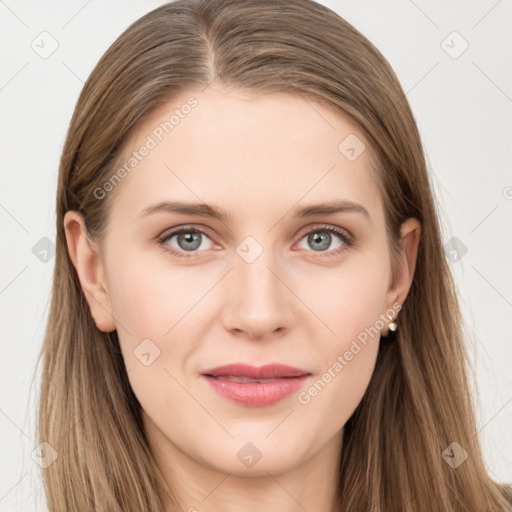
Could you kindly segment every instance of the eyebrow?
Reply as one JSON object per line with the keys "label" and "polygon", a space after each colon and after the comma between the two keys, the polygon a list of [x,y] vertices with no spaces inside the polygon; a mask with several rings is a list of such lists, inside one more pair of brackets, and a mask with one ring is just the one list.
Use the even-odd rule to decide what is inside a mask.
{"label": "eyebrow", "polygon": [[[234,217],[222,208],[204,203],[189,203],[162,201],[146,208],[140,213],[139,217],[145,217],[152,214],[164,212],[198,216],[217,219],[223,222],[229,221]],[[335,200],[329,202],[311,205],[290,210],[293,218],[305,218],[320,215],[329,215],[342,212],[352,212],[359,213],[370,219],[369,213],[365,207],[360,204],[347,200]]]}

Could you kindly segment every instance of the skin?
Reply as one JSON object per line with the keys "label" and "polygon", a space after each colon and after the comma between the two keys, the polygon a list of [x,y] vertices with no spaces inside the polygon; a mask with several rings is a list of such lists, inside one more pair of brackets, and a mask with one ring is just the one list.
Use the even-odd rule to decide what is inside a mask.
{"label": "skin", "polygon": [[[193,95],[199,103],[117,186],[105,238],[97,243],[87,240],[83,219],[77,212],[68,212],[64,219],[69,253],[76,269],[97,328],[105,332],[117,330],[130,383],[143,408],[144,427],[157,462],[183,504],[183,510],[214,511],[331,511],[344,425],[361,400],[372,376],[379,345],[378,334],[307,404],[299,403],[296,393],[269,407],[243,407],[215,393],[200,377],[202,370],[239,361],[259,366],[273,361],[301,368],[313,374],[301,390],[307,390],[345,352],[364,329],[371,326],[396,303],[403,304],[413,279],[421,224],[410,218],[402,225],[400,270],[392,277],[381,196],[369,166],[371,149],[357,125],[347,117],[299,96],[280,93],[262,95],[210,86],[205,92],[189,91],[179,96],[138,127],[125,150],[127,156],[142,145],[154,128]],[[155,240],[173,228],[193,225],[209,231],[191,259],[174,256]],[[162,200],[205,203],[222,207],[233,216],[229,221],[165,212],[138,218],[144,208]],[[363,205],[369,213],[344,212],[301,219],[291,216],[294,208],[336,199],[346,199]],[[306,235],[324,225],[347,229],[357,243],[338,254],[331,254],[345,243],[334,233],[327,248],[317,251]],[[349,161],[337,147],[352,132],[367,146],[355,161]],[[132,352],[147,337],[160,349],[160,355],[147,367]],[[235,250],[248,235],[261,245],[263,253],[249,264]],[[253,467],[245,467],[236,454],[249,441],[263,454]],[[176,235],[166,245],[186,254]]]}

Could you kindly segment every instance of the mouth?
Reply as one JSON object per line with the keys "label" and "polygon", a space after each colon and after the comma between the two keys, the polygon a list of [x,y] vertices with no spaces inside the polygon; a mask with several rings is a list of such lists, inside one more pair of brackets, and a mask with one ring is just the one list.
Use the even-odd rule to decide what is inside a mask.
{"label": "mouth", "polygon": [[201,375],[208,383],[212,389],[224,398],[246,407],[260,407],[275,404],[300,389],[311,373],[294,367],[278,364],[271,364],[258,367],[242,364],[232,364],[204,371]]}

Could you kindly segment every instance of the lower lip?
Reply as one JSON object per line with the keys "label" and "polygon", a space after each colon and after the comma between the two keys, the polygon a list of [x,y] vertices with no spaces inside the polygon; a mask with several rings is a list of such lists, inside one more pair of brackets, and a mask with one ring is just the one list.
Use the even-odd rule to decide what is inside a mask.
{"label": "lower lip", "polygon": [[268,382],[261,382],[241,383],[203,375],[214,390],[224,397],[244,406],[250,407],[267,406],[278,402],[293,393],[299,390],[309,375],[305,375],[298,377],[281,378]]}

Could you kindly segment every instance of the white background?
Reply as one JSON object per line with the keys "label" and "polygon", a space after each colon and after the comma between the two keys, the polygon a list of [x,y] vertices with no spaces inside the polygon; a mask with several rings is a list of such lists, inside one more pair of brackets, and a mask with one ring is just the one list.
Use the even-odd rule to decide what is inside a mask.
{"label": "white background", "polygon": [[[467,322],[477,344],[470,346],[480,398],[477,404],[478,428],[488,467],[495,480],[512,481],[512,264],[512,66],[512,0],[450,1],[403,0],[383,1],[330,1],[321,2],[338,12],[373,42],[394,67],[417,119],[442,209],[443,243],[455,236],[469,249],[460,261],[452,264]],[[0,512],[39,510],[34,501],[40,487],[37,464],[33,463],[35,407],[39,387],[37,377],[31,389],[36,355],[41,345],[47,315],[54,258],[43,264],[31,250],[43,236],[55,240],[55,198],[58,162],[73,108],[85,80],[105,50],[131,22],[164,2],[158,1],[86,1],[48,2],[0,0],[0,172],[0,223],[2,238],[0,261],[1,352],[0,363]],[[58,49],[45,60],[30,47],[45,30],[58,42]],[[445,52],[459,53],[465,43],[451,32],[457,31],[469,46],[457,59]]]}

